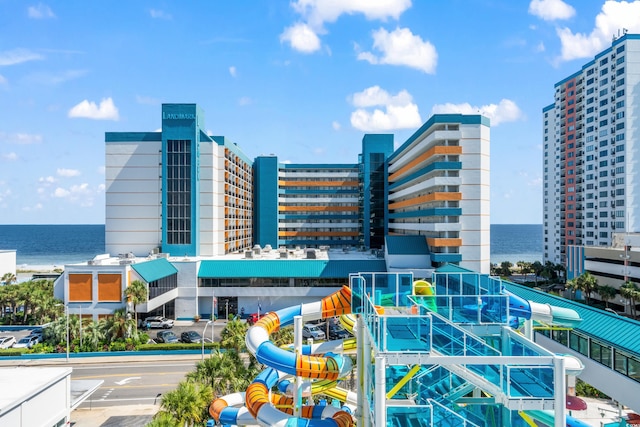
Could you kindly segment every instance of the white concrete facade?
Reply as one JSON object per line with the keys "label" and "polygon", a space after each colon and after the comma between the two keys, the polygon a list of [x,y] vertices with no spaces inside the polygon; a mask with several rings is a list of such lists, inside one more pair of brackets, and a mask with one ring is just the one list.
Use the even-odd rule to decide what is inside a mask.
{"label": "white concrete facade", "polygon": [[558,263],[566,263],[566,246],[611,246],[614,232],[635,232],[640,230],[640,170],[637,166],[640,156],[640,147],[633,142],[639,137],[640,109],[640,34],[626,34],[614,39],[611,46],[599,53],[578,71],[555,85],[554,103],[543,109],[543,260]]}
{"label": "white concrete facade", "polygon": [[433,117],[419,130],[389,159],[389,210],[391,218],[389,222],[389,234],[423,234],[429,243],[433,262],[451,262],[447,255],[461,255],[460,266],[483,273],[489,273],[490,260],[490,131],[487,119],[480,116],[444,115]]}

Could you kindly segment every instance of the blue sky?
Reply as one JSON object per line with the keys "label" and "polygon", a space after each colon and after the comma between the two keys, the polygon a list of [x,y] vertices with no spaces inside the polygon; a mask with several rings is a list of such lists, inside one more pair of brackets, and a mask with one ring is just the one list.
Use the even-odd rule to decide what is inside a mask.
{"label": "blue sky", "polygon": [[435,112],[483,113],[491,118],[491,223],[542,223],[542,108],[553,102],[554,83],[575,72],[596,53],[610,45],[613,34],[622,29],[640,33],[640,1],[548,0],[335,0],[134,1],[55,1],[39,2],[0,0],[0,224],[104,223],[104,132],[159,130],[161,103],[197,103],[204,109],[207,130],[237,143],[250,158],[273,152],[282,161],[309,163],[356,163],[364,133],[394,133],[397,147]]}

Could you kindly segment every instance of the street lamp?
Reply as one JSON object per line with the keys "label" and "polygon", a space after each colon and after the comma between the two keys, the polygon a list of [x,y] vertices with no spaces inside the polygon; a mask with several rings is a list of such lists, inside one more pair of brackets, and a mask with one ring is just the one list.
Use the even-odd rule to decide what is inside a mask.
{"label": "street lamp", "polygon": [[69,339],[70,335],[69,328],[69,317],[68,306],[65,304],[56,304],[56,306],[63,306],[64,308],[65,315],[66,319],[66,361],[69,362]]}
{"label": "street lamp", "polygon": [[[209,324],[214,325],[214,321],[212,320],[210,320],[206,322],[206,323],[203,330],[201,342],[202,344],[202,360],[204,360],[204,346],[206,329]],[[212,328],[212,332],[214,328],[214,326],[213,325]],[[213,331],[212,333],[212,338],[213,336]],[[213,343],[213,338],[212,341]]]}

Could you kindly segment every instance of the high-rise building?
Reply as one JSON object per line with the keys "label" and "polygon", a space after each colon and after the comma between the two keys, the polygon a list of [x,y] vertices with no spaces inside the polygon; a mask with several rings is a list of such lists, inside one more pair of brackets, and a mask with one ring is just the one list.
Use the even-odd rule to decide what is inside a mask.
{"label": "high-rise building", "polygon": [[567,263],[567,246],[611,246],[614,232],[631,232],[639,229],[640,185],[639,173],[640,146],[636,143],[640,135],[640,34],[624,34],[613,39],[611,46],[596,55],[594,59],[583,65],[580,70],[555,84],[555,102],[543,109],[543,236],[544,242],[543,260],[555,263]]}
{"label": "high-rise building", "polygon": [[423,236],[427,244],[430,262],[434,268],[449,262],[486,274],[489,268],[489,120],[483,116],[454,114],[434,115],[396,151],[392,134],[366,134],[362,140],[362,149],[356,164],[279,163],[276,155],[260,156],[251,161],[238,146],[222,136],[211,136],[205,132],[203,111],[195,104],[163,104],[162,109],[162,129],[158,132],[106,132],[106,249],[110,254],[151,255],[161,253],[173,256],[215,257],[252,250],[255,246],[277,248],[287,247],[383,249],[387,235]]}

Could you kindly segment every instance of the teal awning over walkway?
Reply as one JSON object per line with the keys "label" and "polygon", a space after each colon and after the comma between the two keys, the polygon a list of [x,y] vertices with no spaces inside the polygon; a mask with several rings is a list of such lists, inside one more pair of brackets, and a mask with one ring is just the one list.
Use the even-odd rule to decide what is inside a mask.
{"label": "teal awning over walkway", "polygon": [[142,277],[145,282],[149,283],[172,275],[178,272],[177,268],[166,259],[161,258],[154,260],[140,263],[132,264],[132,268]]}
{"label": "teal awning over walkway", "polygon": [[253,260],[202,260],[198,274],[198,278],[330,278],[347,278],[350,273],[367,272],[386,272],[385,260]]}

